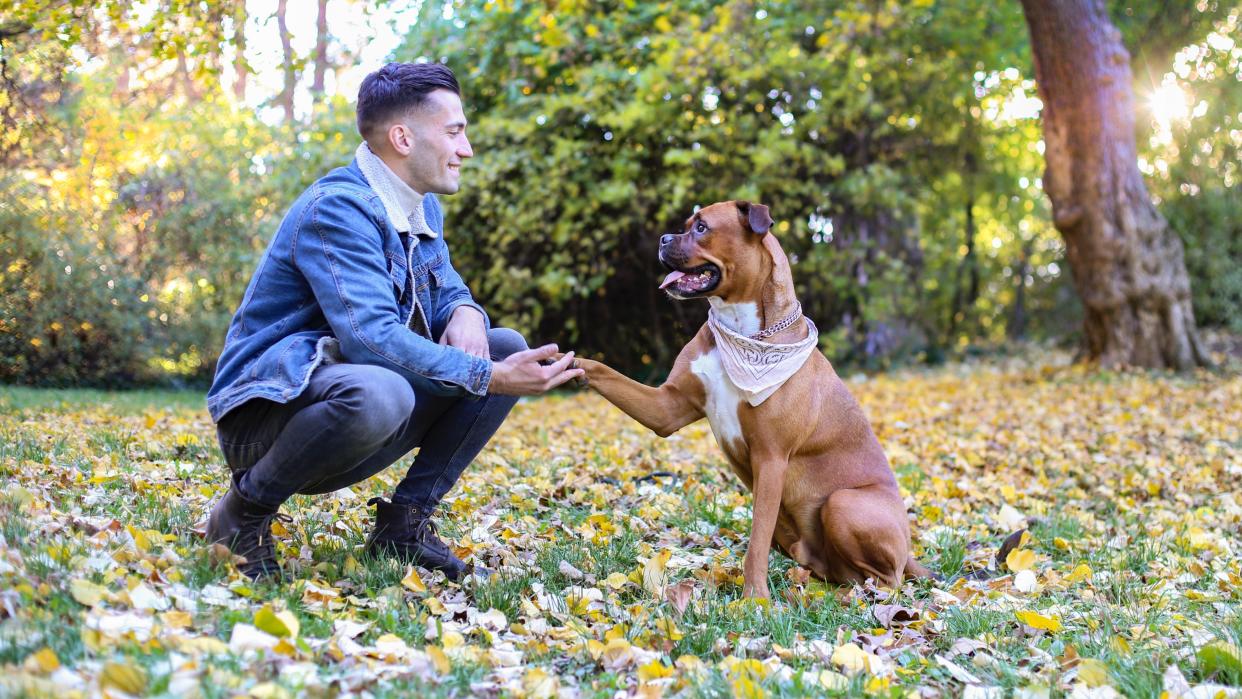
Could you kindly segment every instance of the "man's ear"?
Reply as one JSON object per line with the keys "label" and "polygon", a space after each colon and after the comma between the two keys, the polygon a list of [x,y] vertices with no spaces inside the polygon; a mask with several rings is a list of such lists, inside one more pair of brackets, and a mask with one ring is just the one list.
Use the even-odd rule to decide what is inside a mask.
{"label": "man's ear", "polygon": [[387,145],[397,153],[403,156],[407,156],[414,149],[414,140],[412,130],[402,122],[393,122],[387,127],[386,134]]}
{"label": "man's ear", "polygon": [[764,205],[745,201],[736,202],[740,214],[746,219],[748,225],[753,232],[761,235],[767,233],[770,229],[774,222],[770,215],[768,207]]}

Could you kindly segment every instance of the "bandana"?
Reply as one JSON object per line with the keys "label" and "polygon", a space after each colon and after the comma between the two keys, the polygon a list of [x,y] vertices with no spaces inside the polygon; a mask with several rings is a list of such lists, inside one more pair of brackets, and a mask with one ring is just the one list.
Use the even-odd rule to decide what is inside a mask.
{"label": "bandana", "polygon": [[817,347],[818,333],[812,321],[806,317],[808,329],[806,338],[793,344],[776,344],[753,339],[735,332],[721,323],[714,309],[709,309],[707,324],[714,338],[726,375],[751,406],[758,406],[782,386],[784,382],[800,369]]}

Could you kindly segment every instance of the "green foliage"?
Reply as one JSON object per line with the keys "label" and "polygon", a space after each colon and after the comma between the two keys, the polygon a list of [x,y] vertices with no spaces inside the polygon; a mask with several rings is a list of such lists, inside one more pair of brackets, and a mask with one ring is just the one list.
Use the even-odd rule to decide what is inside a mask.
{"label": "green foliage", "polygon": [[1154,120],[1155,128],[1144,155],[1155,195],[1161,200],[1161,210],[1184,243],[1187,269],[1192,281],[1193,305],[1200,325],[1225,327],[1235,332],[1242,332],[1242,188],[1242,141],[1239,137],[1239,106],[1242,102],[1242,46],[1235,40],[1242,20],[1242,9],[1235,8],[1230,16],[1216,24],[1206,42],[1180,52],[1171,66],[1174,79],[1166,79],[1164,85],[1178,87],[1186,97],[1186,117],[1162,124]]}
{"label": "green foliage", "polygon": [[[1039,179],[1044,167],[1024,21],[1019,5],[936,0],[859,2],[550,2],[463,0],[425,4],[422,18],[393,58],[445,60],[462,79],[476,157],[467,164],[464,191],[445,200],[455,263],[497,322],[521,329],[533,342],[556,341],[643,377],[663,371],[705,315],[701,303],[675,304],[658,291],[657,241],[700,205],[733,197],[770,204],[807,312],[821,328],[821,346],[833,360],[867,368],[944,356],[1012,338],[1058,337],[1075,331],[1081,316]],[[210,377],[231,314],[284,209],[313,179],[348,161],[357,143],[351,99],[320,99],[305,122],[271,125],[232,101],[217,82],[240,7],[236,2],[144,5],[122,0],[93,4],[22,1],[0,12],[0,188],[0,382],[100,384],[168,379],[203,383]],[[1150,94],[1149,78],[1171,70],[1192,99],[1188,118],[1141,131],[1139,143],[1150,188],[1184,242],[1199,323],[1242,330],[1242,280],[1237,125],[1239,47],[1220,38],[1237,34],[1238,8],[1222,2],[1152,7],[1118,1],[1109,7],[1135,58],[1139,104]]]}
{"label": "green foliage", "polygon": [[502,322],[533,330],[534,340],[559,339],[639,373],[666,364],[704,315],[699,305],[674,305],[656,290],[660,272],[654,256],[658,234],[677,229],[696,206],[734,197],[761,201],[772,207],[782,245],[791,256],[803,306],[825,331],[824,342],[833,357],[870,364],[976,337],[1000,339],[1015,306],[1013,277],[1038,288],[1025,295],[1023,312],[1029,316],[1058,302],[1060,242],[1049,225],[1034,173],[1040,169],[1037,122],[1003,115],[1002,104],[1016,91],[1034,89],[1012,66],[1020,57],[1024,28],[1018,7],[949,3],[830,4],[713,2],[594,5],[563,1],[554,8],[520,3],[456,2],[450,10],[431,5],[398,59],[414,59],[429,46],[464,78],[476,152],[467,188],[450,200],[450,232],[462,271]]}

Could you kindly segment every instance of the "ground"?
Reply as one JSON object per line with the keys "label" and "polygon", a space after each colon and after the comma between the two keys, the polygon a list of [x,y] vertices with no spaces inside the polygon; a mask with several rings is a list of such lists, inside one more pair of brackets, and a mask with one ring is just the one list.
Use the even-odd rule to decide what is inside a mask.
{"label": "ground", "polygon": [[[460,552],[499,571],[489,582],[457,585],[427,571],[369,559],[361,550],[373,514],[366,499],[390,492],[396,470],[328,497],[298,497],[283,509],[293,518],[277,532],[294,577],[286,584],[251,584],[202,543],[202,519],[228,482],[199,393],[113,393],[0,388],[0,695],[328,696],[344,692],[377,696],[875,695],[886,696],[1217,696],[1242,683],[1239,535],[1242,531],[1242,374],[1229,370],[1188,375],[1101,372],[1044,354],[1038,358],[848,378],[884,445],[907,499],[917,555],[944,580],[912,582],[899,591],[825,586],[774,552],[769,605],[741,600],[741,565],[750,524],[750,498],[726,468],[705,422],[661,441],[590,393],[525,400],[450,496],[441,531]],[[995,560],[1004,538],[1025,528],[1013,548]]]}

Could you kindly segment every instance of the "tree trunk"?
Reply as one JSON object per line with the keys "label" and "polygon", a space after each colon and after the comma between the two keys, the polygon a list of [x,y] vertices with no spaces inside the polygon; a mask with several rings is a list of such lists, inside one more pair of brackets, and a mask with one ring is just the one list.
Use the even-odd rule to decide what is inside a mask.
{"label": "tree trunk", "polygon": [[314,69],[313,83],[311,89],[312,96],[315,101],[321,99],[325,90],[325,76],[328,65],[327,45],[328,41],[327,14],[328,0],[318,0],[317,36],[315,48]]}
{"label": "tree trunk", "polygon": [[1103,0],[1021,0],[1030,34],[1042,114],[1046,167],[1043,183],[1053,205],[1054,224],[1066,242],[1067,259],[1085,311],[1086,356],[1108,367],[1133,366],[1185,369],[1208,363],[1197,337],[1181,241],[1154,207],[1137,166],[1133,96],[1129,56],[1107,15]]}
{"label": "tree trunk", "polygon": [[239,104],[244,104],[246,94],[248,74],[248,67],[245,57],[246,44],[245,31],[247,16],[245,0],[237,0],[233,16],[234,28],[233,44],[236,54],[234,60],[235,81],[233,85],[234,96]]}
{"label": "tree trunk", "polygon": [[277,99],[284,111],[286,122],[292,122],[294,118],[294,100],[297,77],[297,71],[290,33],[286,22],[287,0],[279,0],[276,12],[279,33],[283,51],[284,87]]}
{"label": "tree trunk", "polygon": [[199,102],[201,98],[190,71],[186,55],[184,49],[178,49],[177,54],[177,74],[181,83],[183,91],[188,102],[193,103]]}

